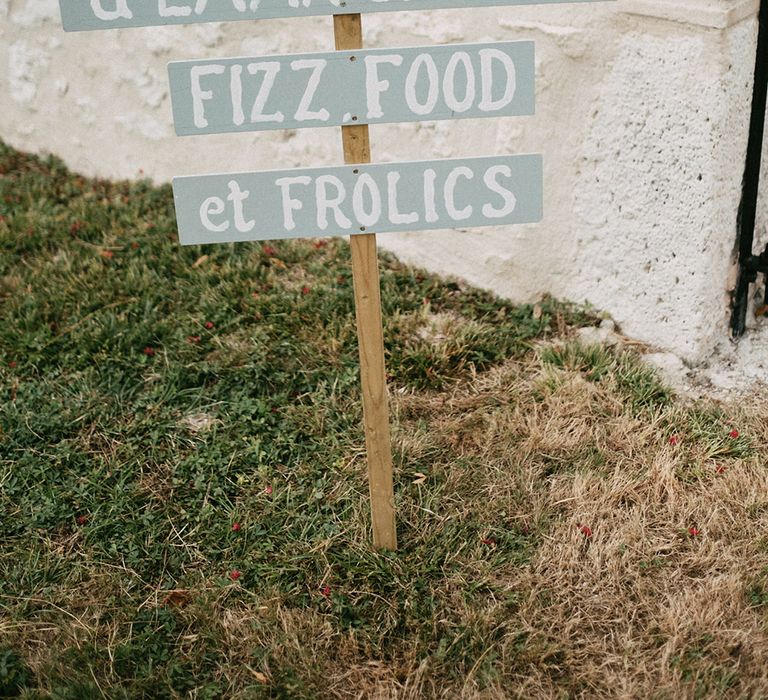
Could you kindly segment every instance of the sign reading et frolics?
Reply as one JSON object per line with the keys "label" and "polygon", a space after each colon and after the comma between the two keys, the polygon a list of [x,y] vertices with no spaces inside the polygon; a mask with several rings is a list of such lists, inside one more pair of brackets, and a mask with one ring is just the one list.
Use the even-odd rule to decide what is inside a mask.
{"label": "sign reading et frolics", "polygon": [[62,19],[65,31],[76,31],[160,25],[324,15],[333,15],[450,8],[470,9],[484,7],[534,5],[592,2],[596,0],[60,0]]}
{"label": "sign reading et frolics", "polygon": [[367,50],[265,57],[172,62],[168,66],[175,126],[178,135],[186,135],[296,128],[506,116],[533,115],[535,110],[535,51],[533,41],[412,48]]}
{"label": "sign reading et frolics", "polygon": [[542,159],[538,154],[509,156],[304,169],[250,173],[177,177],[172,181],[181,243],[187,245],[366,233],[427,230],[539,222],[542,217],[543,186]]}

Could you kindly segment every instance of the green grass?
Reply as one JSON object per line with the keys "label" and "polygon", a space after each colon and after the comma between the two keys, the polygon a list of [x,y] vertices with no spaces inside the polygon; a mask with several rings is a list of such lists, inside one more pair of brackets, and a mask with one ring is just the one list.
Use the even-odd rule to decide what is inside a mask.
{"label": "green grass", "polygon": [[[447,481],[438,474],[425,486],[411,484],[414,461],[400,453],[397,489],[401,510],[418,515],[400,520],[401,552],[376,555],[369,550],[356,338],[348,245],[340,240],[181,248],[177,244],[170,188],[139,182],[91,181],[71,173],[57,159],[31,157],[0,144],[0,513],[3,535],[0,556],[0,608],[9,623],[0,638],[6,649],[0,678],[6,695],[23,686],[61,697],[171,697],[195,691],[202,698],[238,692],[279,697],[318,697],[324,679],[318,669],[297,668],[279,652],[280,634],[273,629],[263,635],[273,640],[242,650],[253,670],[270,670],[268,691],[258,676],[232,681],[216,616],[223,610],[267,606],[263,626],[277,609],[315,614],[334,636],[355,635],[355,645],[369,658],[425,657],[456,683],[478,662],[477,677],[493,678],[494,655],[480,659],[489,641],[515,624],[502,614],[516,605],[516,595],[494,586],[490,572],[526,561],[538,541],[473,506],[443,522],[418,509],[438,508]],[[414,270],[383,255],[381,267],[388,371],[395,391],[434,391],[527,351],[532,340],[550,335],[552,324],[588,322],[586,313],[546,300],[539,308],[510,305],[488,294]],[[162,605],[165,590],[189,590],[185,606]],[[445,581],[466,582],[466,589],[446,594]],[[493,535],[492,557],[481,541]],[[33,659],[36,673],[28,672],[23,656]],[[235,585],[228,576],[234,569],[243,573]],[[37,624],[49,632],[32,635]]]}
{"label": "green grass", "polygon": [[634,411],[640,413],[647,410],[654,411],[672,406],[672,394],[659,380],[653,370],[643,365],[637,356],[629,352],[617,353],[607,347],[592,345],[585,346],[575,342],[569,342],[563,345],[544,347],[541,352],[541,360],[546,365],[582,374],[590,382],[608,384],[613,391],[620,396],[624,403]]}

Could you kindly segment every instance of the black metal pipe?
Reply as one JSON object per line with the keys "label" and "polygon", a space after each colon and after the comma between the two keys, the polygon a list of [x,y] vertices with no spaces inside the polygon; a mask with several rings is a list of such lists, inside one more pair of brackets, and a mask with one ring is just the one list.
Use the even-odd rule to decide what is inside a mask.
{"label": "black metal pipe", "polygon": [[758,20],[759,24],[753,98],[749,136],[742,195],[737,222],[739,269],[737,285],[733,295],[733,305],[731,323],[731,330],[734,338],[739,338],[745,332],[750,285],[756,281],[757,274],[750,263],[753,257],[753,250],[766,115],[766,104],[768,96],[768,0],[761,0]]}

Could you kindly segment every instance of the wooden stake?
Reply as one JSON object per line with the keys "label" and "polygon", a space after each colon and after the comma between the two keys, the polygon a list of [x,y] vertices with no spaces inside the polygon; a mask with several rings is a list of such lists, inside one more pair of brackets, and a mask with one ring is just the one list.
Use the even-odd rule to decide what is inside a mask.
{"label": "wooden stake", "polygon": [[[379,274],[375,234],[359,234],[350,237],[355,295],[363,403],[370,490],[374,548],[397,550],[397,541],[395,519],[392,457],[382,323]],[[371,163],[369,132],[367,125],[342,126],[345,163]],[[335,44],[337,50],[357,50],[363,47],[361,14],[334,15]]]}

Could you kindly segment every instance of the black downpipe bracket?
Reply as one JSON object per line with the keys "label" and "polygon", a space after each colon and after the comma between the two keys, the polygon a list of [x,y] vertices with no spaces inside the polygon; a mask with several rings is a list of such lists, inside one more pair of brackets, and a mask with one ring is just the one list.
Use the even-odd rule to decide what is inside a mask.
{"label": "black downpipe bracket", "polygon": [[737,220],[739,267],[738,282],[733,294],[733,303],[731,329],[734,339],[741,337],[745,331],[749,299],[750,285],[756,282],[759,273],[768,274],[768,247],[761,255],[754,255],[753,250],[766,115],[766,105],[768,94],[768,0],[760,0],[759,25],[753,99],[747,155],[743,185],[743,191]]}

